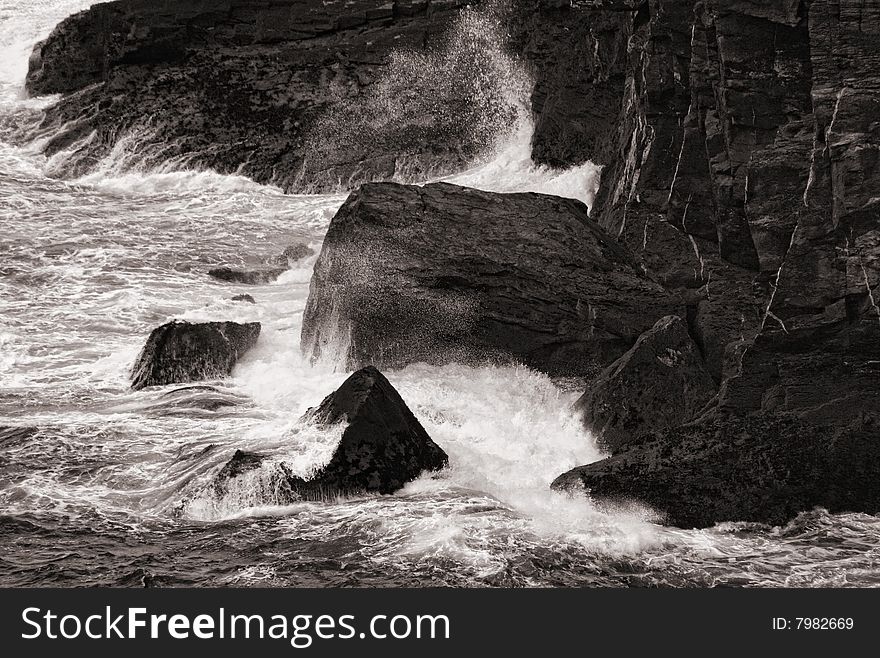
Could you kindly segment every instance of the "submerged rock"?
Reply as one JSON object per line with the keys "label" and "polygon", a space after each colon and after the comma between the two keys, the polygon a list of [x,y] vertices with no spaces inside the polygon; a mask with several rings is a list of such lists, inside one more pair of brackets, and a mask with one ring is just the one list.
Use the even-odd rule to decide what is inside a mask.
{"label": "submerged rock", "polygon": [[277,259],[278,264],[283,265],[289,265],[301,261],[314,255],[314,250],[306,244],[302,243],[295,243],[288,246]]}
{"label": "submerged rock", "polygon": [[262,329],[259,323],[242,324],[231,322],[194,323],[175,321],[157,328],[151,333],[132,370],[132,389],[138,390],[146,387],[228,377],[240,357],[255,345]]}
{"label": "submerged rock", "polygon": [[277,278],[287,271],[288,267],[277,267],[275,268],[270,268],[251,270],[242,270],[230,268],[220,268],[209,270],[208,275],[218,280],[233,283],[238,283],[248,285],[263,285],[274,282]]}
{"label": "submerged rock", "polygon": [[665,523],[685,528],[710,526],[725,521],[748,521],[779,525],[816,506],[833,512],[859,512],[874,514],[880,511],[880,444],[876,419],[863,419],[846,428],[813,425],[788,417],[763,416],[750,418],[729,418],[649,433],[608,459],[574,469],[556,479],[552,488],[564,490],[587,490],[595,500],[635,500],[649,505],[665,516]]}
{"label": "submerged rock", "polygon": [[396,368],[417,361],[440,363],[455,361],[518,361],[552,375],[592,375],[628,350],[659,318],[679,310],[677,301],[635,267],[632,256],[589,218],[587,207],[579,201],[534,193],[499,194],[439,183],[422,187],[385,183],[364,185],[352,194],[332,220],[314,271],[302,329],[302,345],[314,358],[341,347],[353,368],[368,363]]}
{"label": "submerged rock", "polygon": [[693,418],[710,400],[716,393],[716,386],[706,367],[697,347],[689,336],[685,323],[677,315],[660,319],[655,326],[640,337],[634,346],[591,383],[586,393],[577,401],[575,408],[583,414],[584,423],[605,448],[614,452],[646,431],[679,426]]}
{"label": "submerged rock", "polygon": [[248,294],[244,294],[242,295],[238,295],[231,298],[233,302],[234,301],[248,303],[252,304],[256,304],[254,297]]}
{"label": "submerged rock", "polygon": [[[391,494],[426,471],[436,471],[446,467],[448,460],[446,453],[435,444],[388,380],[375,368],[369,367],[353,374],[338,390],[327,397],[319,406],[308,411],[301,421],[326,428],[339,424],[345,425],[342,437],[329,462],[321,467],[308,480],[294,475],[280,462],[268,476],[270,484],[264,488],[271,493],[271,503],[282,504],[296,500],[321,500],[338,496],[368,492]],[[219,496],[229,489],[231,481],[261,468],[268,458],[260,454],[238,451],[216,476],[213,486]]]}

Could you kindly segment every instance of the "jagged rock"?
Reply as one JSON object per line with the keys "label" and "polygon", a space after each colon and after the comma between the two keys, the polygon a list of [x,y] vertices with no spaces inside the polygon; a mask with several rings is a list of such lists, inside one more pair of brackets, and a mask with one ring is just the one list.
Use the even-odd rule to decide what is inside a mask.
{"label": "jagged rock", "polygon": [[677,315],[660,319],[655,326],[640,337],[630,350],[602,372],[574,406],[583,416],[584,423],[605,449],[615,453],[647,430],[657,430],[678,426],[692,419],[710,400],[716,393],[716,386],[705,365],[697,347],[688,334],[686,324]]}
{"label": "jagged rock", "polygon": [[346,427],[341,441],[329,463],[307,482],[301,481],[292,484],[292,488],[304,495],[314,492],[346,492],[367,491],[387,494],[396,491],[425,471],[435,471],[444,468],[449,460],[446,453],[434,443],[390,382],[375,367],[367,367],[355,373],[335,392],[329,396],[317,407],[308,411],[302,420],[324,427],[345,423]]}
{"label": "jagged rock", "polygon": [[264,456],[254,453],[237,450],[230,461],[222,468],[215,478],[215,482],[220,483],[241,476],[242,474],[256,470],[261,467],[265,460]]}
{"label": "jagged rock", "polygon": [[331,222],[313,277],[302,330],[302,346],[315,356],[347,344],[349,363],[396,367],[419,360],[440,363],[454,361],[515,360],[542,371],[560,375],[592,375],[628,350],[659,318],[679,310],[676,300],[634,266],[632,256],[589,218],[587,208],[579,201],[537,194],[495,194],[442,183],[419,187],[387,183],[365,185],[351,195]]}
{"label": "jagged rock", "polygon": [[[314,0],[274,0],[270,3],[247,0],[179,0],[173,3],[123,0],[97,4],[61,22],[49,37],[34,48],[26,84],[30,94],[67,94],[60,103],[49,109],[41,130],[55,134],[46,144],[46,152],[74,151],[65,161],[64,175],[82,175],[108,154],[120,137],[138,140],[138,164],[150,165],[167,158],[182,158],[190,165],[239,174],[292,191],[332,191],[364,181],[405,177],[421,180],[457,169],[493,146],[499,130],[514,123],[513,77],[534,76],[535,156],[537,162],[559,166],[581,163],[595,155],[596,135],[611,132],[622,91],[622,77],[614,61],[625,58],[631,12],[585,8],[556,0],[525,0],[515,3],[492,0],[350,0],[342,4]],[[482,18],[466,15],[459,35],[451,33],[466,5],[479,5]],[[415,66],[396,66],[393,53],[416,52]],[[509,53],[522,62],[521,72],[513,72]]]}
{"label": "jagged rock", "polygon": [[289,268],[274,268],[254,270],[241,270],[229,268],[220,268],[209,270],[208,275],[218,280],[226,282],[248,285],[264,285],[273,282]]}
{"label": "jagged rock", "polygon": [[587,490],[595,500],[638,501],[647,504],[664,516],[666,523],[685,528],[711,526],[722,521],[748,521],[779,525],[816,506],[833,512],[880,513],[880,417],[856,419],[852,426],[846,428],[811,425],[792,418],[768,416],[753,418],[729,418],[650,433],[612,457],[573,470],[559,477],[552,486],[560,490]]}
{"label": "jagged rock", "polygon": [[132,389],[138,390],[151,386],[223,378],[228,376],[239,359],[255,345],[262,329],[259,323],[240,324],[231,322],[194,323],[175,321],[157,328],[151,333],[132,370]]}
{"label": "jagged rock", "polygon": [[[292,474],[282,463],[271,473],[273,502],[283,503],[301,499],[320,500],[338,496],[368,492],[391,494],[426,471],[436,471],[446,467],[448,460],[446,453],[434,443],[391,384],[377,369],[369,367],[352,374],[340,388],[325,399],[319,406],[308,411],[301,421],[327,428],[339,424],[346,424],[341,440],[329,462],[307,480]],[[258,454],[238,451],[216,476],[213,484],[215,492],[222,496],[232,480],[262,467],[267,457]]]}
{"label": "jagged rock", "polygon": [[244,294],[242,295],[238,295],[231,298],[233,302],[234,301],[252,304],[256,304],[256,300],[252,296],[248,294]]}
{"label": "jagged rock", "polygon": [[[651,274],[687,300],[692,331],[717,382],[723,380],[720,402],[724,413],[790,412],[815,422],[847,423],[854,408],[880,409],[880,398],[870,393],[876,387],[880,340],[880,205],[880,136],[876,118],[880,113],[880,13],[858,0],[818,0],[814,2],[732,0],[728,2],[678,0],[642,4],[641,19],[618,27],[630,46],[625,55],[606,59],[623,99],[612,130],[599,123],[591,130],[608,145],[596,157],[606,167],[594,214],[604,227],[630,247]],[[626,9],[625,3],[601,2],[602,8]],[[735,351],[740,359],[725,364],[724,354]]]}

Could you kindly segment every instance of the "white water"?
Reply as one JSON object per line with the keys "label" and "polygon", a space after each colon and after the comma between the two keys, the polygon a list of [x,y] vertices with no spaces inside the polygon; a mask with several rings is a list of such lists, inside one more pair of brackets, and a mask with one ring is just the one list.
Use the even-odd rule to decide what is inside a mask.
{"label": "white water", "polygon": [[[598,509],[587,500],[550,492],[548,484],[563,471],[602,456],[569,409],[578,392],[560,390],[548,377],[520,368],[415,365],[387,374],[434,440],[450,454],[449,469],[417,480],[397,495],[282,507],[273,504],[265,468],[220,501],[205,492],[205,485],[237,448],[260,451],[304,474],[329,458],[336,436],[299,426],[296,419],[339,385],[347,375],[327,363],[313,366],[301,357],[298,342],[313,258],[299,264],[270,286],[244,287],[214,282],[204,274],[211,266],[257,265],[298,239],[316,248],[343,196],[287,196],[243,178],[206,172],[125,170],[118,159],[79,181],[63,182],[45,176],[52,166],[34,147],[16,149],[0,139],[0,425],[39,426],[37,437],[4,447],[4,483],[0,485],[0,516],[55,523],[51,546],[11,564],[25,574],[15,581],[30,583],[30,565],[41,564],[48,574],[71,526],[76,529],[77,555],[64,568],[83,571],[81,582],[108,582],[104,552],[89,553],[89,542],[156,543],[154,565],[179,561],[184,571],[193,531],[230,543],[220,552],[224,564],[201,581],[224,584],[301,583],[291,569],[324,569],[322,559],[357,564],[362,582],[470,583],[561,584],[629,582],[626,573],[647,573],[645,583],[663,582],[669,572],[676,583],[744,582],[749,583],[845,583],[848,576],[870,580],[876,573],[857,556],[876,550],[877,522],[865,517],[819,520],[817,534],[844,526],[853,545],[817,558],[808,544],[729,526],[701,533],[661,529],[643,509]],[[261,321],[262,338],[223,385],[224,393],[245,403],[211,412],[173,406],[158,390],[130,393],[127,372],[151,328],[172,319]],[[522,120],[499,138],[490,158],[447,180],[488,190],[542,192],[578,198],[591,205],[599,173],[591,164],[561,172],[534,166],[529,157],[530,123]],[[48,101],[22,101],[20,90],[31,43],[45,35],[57,19],[90,3],[58,1],[0,6],[0,114],[29,116]],[[245,291],[257,298],[257,305],[233,303],[230,298]],[[791,564],[804,564],[809,556],[815,565],[788,579]],[[318,582],[347,583],[343,567]],[[223,519],[246,519],[244,528],[216,523]],[[268,542],[272,547],[254,556],[251,548]],[[210,561],[198,550],[195,563]]]}

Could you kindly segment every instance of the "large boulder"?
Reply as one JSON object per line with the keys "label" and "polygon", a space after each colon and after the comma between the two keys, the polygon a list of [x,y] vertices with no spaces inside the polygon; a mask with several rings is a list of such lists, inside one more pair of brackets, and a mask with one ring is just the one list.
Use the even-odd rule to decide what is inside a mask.
{"label": "large boulder", "polygon": [[846,428],[811,425],[790,417],[763,416],[747,418],[730,418],[650,433],[612,457],[571,471],[557,478],[552,487],[562,490],[587,490],[595,500],[636,501],[647,504],[660,513],[668,524],[686,528],[711,526],[724,521],[744,521],[781,525],[801,512],[820,506],[832,512],[880,513],[880,445],[877,422],[869,419]]}
{"label": "large boulder", "polygon": [[630,350],[601,373],[574,407],[582,414],[585,425],[606,449],[614,452],[646,431],[679,426],[692,419],[716,394],[716,385],[706,367],[697,347],[689,335],[685,322],[676,316],[668,316],[658,321],[653,328],[641,336]]}
{"label": "large boulder", "polygon": [[[345,425],[340,441],[327,464],[323,465],[308,479],[295,475],[282,463],[274,463],[269,477],[272,502],[281,503],[304,499],[321,500],[336,496],[364,493],[392,494],[426,471],[436,471],[446,467],[448,460],[446,453],[435,444],[389,381],[376,368],[368,367],[355,373],[336,391],[330,395],[317,407],[309,410],[301,421],[328,430],[337,425]],[[258,453],[238,451],[216,476],[212,486],[216,495],[221,496],[230,489],[230,482],[263,467],[268,458]]]}
{"label": "large boulder", "polygon": [[368,363],[395,368],[418,360],[431,362],[499,360],[516,361],[555,375],[592,375],[628,350],[659,318],[680,310],[676,300],[637,268],[631,255],[589,218],[587,206],[575,200],[537,194],[497,194],[440,183],[420,187],[388,183],[365,185],[353,192],[331,222],[313,277],[302,330],[302,348],[315,356],[341,349],[352,367]]}
{"label": "large boulder", "polygon": [[174,321],[153,330],[132,369],[132,389],[137,390],[153,386],[217,379],[229,376],[238,360],[255,345],[261,331],[261,325],[257,323],[242,324],[231,322],[194,323]]}

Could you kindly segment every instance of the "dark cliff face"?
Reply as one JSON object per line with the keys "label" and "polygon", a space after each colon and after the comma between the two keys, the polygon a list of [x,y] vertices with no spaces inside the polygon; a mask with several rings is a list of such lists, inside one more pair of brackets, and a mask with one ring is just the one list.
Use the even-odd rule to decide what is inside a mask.
{"label": "dark cliff face", "polygon": [[859,423],[858,414],[877,414],[880,406],[873,392],[880,381],[880,309],[880,124],[880,8],[855,0],[767,0],[655,0],[594,3],[627,15],[620,28],[628,37],[628,52],[608,50],[609,84],[598,84],[601,99],[610,87],[622,96],[611,132],[596,124],[597,160],[606,166],[594,216],[613,235],[618,236],[669,289],[679,291],[690,306],[690,325],[716,378],[731,377],[722,387],[721,404],[725,412],[793,412],[820,422]]}
{"label": "dark cliff face", "polygon": [[[122,0],[95,6],[62,22],[49,38],[35,48],[26,85],[31,94],[64,93],[66,98],[48,112],[41,129],[54,135],[45,148],[49,154],[76,146],[60,174],[81,175],[113,150],[131,165],[149,165],[170,161],[240,174],[293,191],[322,191],[349,188],[363,181],[396,179],[417,180],[459,169],[492,146],[498,134],[515,123],[534,80],[534,100],[540,116],[535,148],[539,162],[562,165],[588,160],[593,144],[588,124],[604,112],[580,102],[581,59],[566,52],[594,48],[582,38],[589,29],[581,13],[558,1],[458,0],[351,1],[289,0],[256,3],[245,0],[157,2]],[[137,153],[124,153],[125,139],[138,146]]]}
{"label": "dark cliff face", "polygon": [[[419,49],[439,42],[466,2],[456,0],[386,3],[376,0],[330,3],[313,0],[281,0],[257,4],[248,0],[156,2],[125,0],[95,6],[62,22],[48,39],[35,49],[26,85],[31,94],[66,93],[66,97],[48,112],[43,127],[55,135],[46,148],[49,153],[77,146],[61,174],[78,176],[129,139],[138,149],[129,155],[129,164],[149,166],[170,161],[244,175],[291,190],[324,190],[371,177],[389,177],[406,164],[417,172],[455,167],[467,150],[481,147],[448,121],[425,126],[421,135],[403,118],[372,131],[370,142],[352,132],[326,130],[320,121],[332,110],[360,104],[362,116],[368,93],[389,66],[393,49]],[[353,123],[358,115],[353,110],[339,121]]]}

